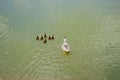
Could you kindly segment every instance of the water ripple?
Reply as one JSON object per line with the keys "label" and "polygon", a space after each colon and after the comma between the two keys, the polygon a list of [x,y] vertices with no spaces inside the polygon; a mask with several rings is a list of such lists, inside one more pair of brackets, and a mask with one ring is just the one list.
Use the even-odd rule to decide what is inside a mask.
{"label": "water ripple", "polygon": [[9,30],[9,28],[7,24],[6,25],[7,19],[3,18],[5,17],[0,16],[0,38],[4,37],[8,32]]}

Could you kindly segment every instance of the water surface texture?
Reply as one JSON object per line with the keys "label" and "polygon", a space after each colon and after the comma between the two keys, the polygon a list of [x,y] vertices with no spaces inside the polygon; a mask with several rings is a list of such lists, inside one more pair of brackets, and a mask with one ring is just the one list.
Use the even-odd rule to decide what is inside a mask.
{"label": "water surface texture", "polygon": [[[120,80],[120,0],[0,0],[0,80]],[[36,41],[35,39],[38,34],[40,36],[47,32],[47,35],[55,35],[55,39],[50,41],[45,44],[41,41]],[[66,36],[68,40],[71,50],[70,54],[64,54],[62,50],[61,51],[61,46],[63,42],[63,37]]]}

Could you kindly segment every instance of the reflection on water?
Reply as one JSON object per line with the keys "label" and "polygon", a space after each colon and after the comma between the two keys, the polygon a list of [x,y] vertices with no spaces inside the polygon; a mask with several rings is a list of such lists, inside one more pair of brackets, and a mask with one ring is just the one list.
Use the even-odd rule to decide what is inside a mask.
{"label": "reflection on water", "polygon": [[[1,0],[0,3],[0,80],[119,80],[120,69],[120,37],[119,39],[120,31],[120,1],[118,0],[73,0],[33,0],[35,1],[29,0],[10,0],[12,1]],[[43,35],[43,33],[54,34],[56,39],[48,41],[45,45],[42,41],[36,41],[36,35]],[[64,36],[66,36],[71,48],[71,53],[65,53],[61,50],[62,40]]]}

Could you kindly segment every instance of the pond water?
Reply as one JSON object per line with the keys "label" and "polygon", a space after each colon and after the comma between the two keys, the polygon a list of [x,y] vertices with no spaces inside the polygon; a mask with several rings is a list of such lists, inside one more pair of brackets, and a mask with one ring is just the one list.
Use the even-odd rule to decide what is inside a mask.
{"label": "pond water", "polygon": [[[120,22],[120,0],[0,0],[0,80],[120,80]],[[63,41],[63,37],[66,36],[66,37],[72,51],[68,54],[62,52],[61,47]],[[45,32],[47,36],[52,35],[56,36],[54,40],[48,40],[46,44],[43,43],[43,41],[36,41],[36,36],[43,36]]]}

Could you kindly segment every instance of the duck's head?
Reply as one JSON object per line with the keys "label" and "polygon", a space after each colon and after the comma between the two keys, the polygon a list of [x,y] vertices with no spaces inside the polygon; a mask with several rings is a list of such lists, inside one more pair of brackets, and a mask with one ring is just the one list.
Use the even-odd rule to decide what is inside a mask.
{"label": "duck's head", "polygon": [[63,39],[64,42],[67,42],[67,40],[65,36]]}

